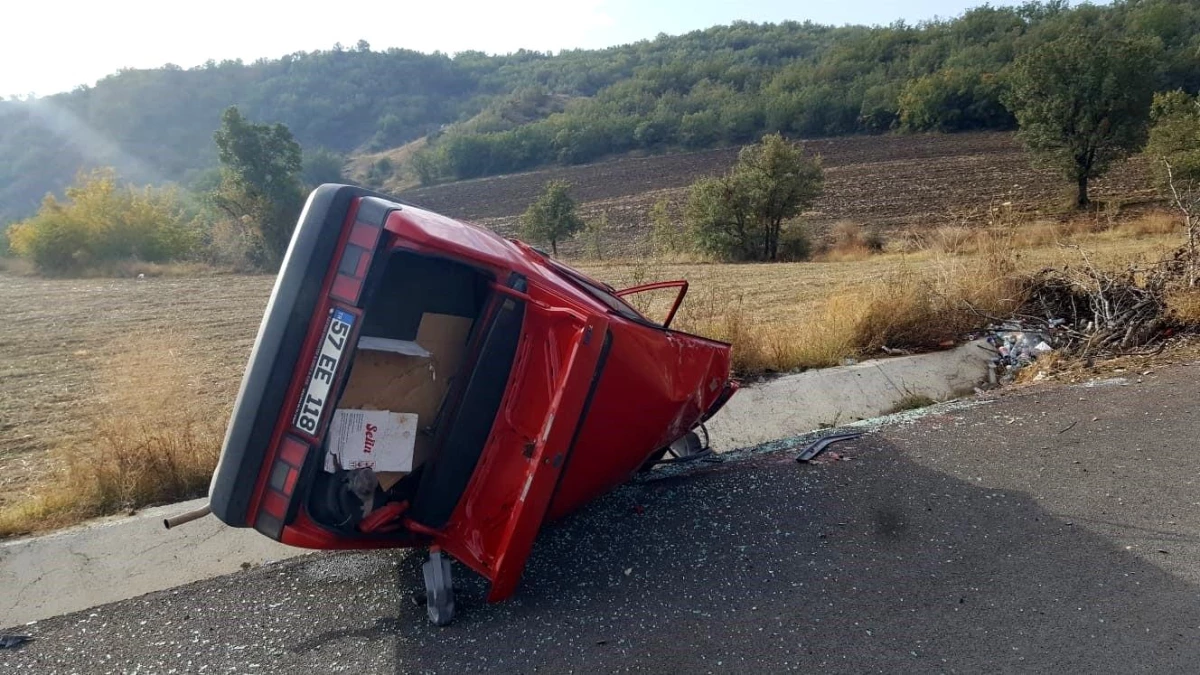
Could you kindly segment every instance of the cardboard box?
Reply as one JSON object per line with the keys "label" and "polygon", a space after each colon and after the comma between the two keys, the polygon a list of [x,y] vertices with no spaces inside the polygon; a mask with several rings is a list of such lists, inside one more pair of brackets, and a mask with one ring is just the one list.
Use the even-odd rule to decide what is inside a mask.
{"label": "cardboard box", "polygon": [[[428,313],[423,315],[415,341],[429,356],[358,348],[347,384],[338,405],[338,409],[377,410],[416,414],[418,430],[423,430],[433,424],[453,378],[457,374],[465,356],[467,338],[474,319],[466,317]],[[413,468],[427,460],[431,451],[432,439],[426,434],[418,433],[414,447]],[[403,476],[405,472],[379,472],[381,486],[387,489]],[[386,346],[385,342],[375,343]]]}

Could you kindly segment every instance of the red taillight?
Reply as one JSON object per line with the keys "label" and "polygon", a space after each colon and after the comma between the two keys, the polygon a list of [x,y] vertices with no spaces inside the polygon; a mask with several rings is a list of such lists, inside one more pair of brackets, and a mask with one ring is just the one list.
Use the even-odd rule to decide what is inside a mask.
{"label": "red taillight", "polygon": [[280,537],[294,490],[310,446],[306,443],[291,436],[285,436],[281,441],[259,509],[255,522],[255,528],[264,534],[276,539]]}
{"label": "red taillight", "polygon": [[381,227],[359,221],[355,221],[339,262],[336,276],[333,281],[330,293],[331,297],[353,305],[357,305],[368,268],[381,232]]}
{"label": "red taillight", "polygon": [[279,459],[293,466],[298,468],[302,466],[305,457],[309,448],[308,444],[296,439],[292,437],[285,437],[280,445]]}

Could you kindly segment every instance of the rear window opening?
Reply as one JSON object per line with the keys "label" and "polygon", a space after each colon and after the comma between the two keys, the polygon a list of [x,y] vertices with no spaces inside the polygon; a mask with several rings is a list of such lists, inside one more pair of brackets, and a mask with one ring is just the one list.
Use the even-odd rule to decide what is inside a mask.
{"label": "rear window opening", "polygon": [[[450,260],[394,250],[382,268],[374,270],[367,281],[361,327],[351,366],[321,449],[321,458],[308,487],[307,510],[314,521],[332,530],[363,536],[409,536],[400,524],[418,502],[426,476],[446,473],[434,468],[445,448],[461,453],[450,423],[472,388],[467,386],[486,340],[480,335],[493,295],[490,276],[470,266]],[[461,493],[442,497],[456,503]]]}

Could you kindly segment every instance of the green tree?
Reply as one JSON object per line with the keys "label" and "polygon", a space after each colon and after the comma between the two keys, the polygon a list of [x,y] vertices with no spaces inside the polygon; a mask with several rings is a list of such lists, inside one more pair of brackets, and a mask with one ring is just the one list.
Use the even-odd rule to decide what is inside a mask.
{"label": "green tree", "polygon": [[1067,30],[1061,36],[1030,51],[1015,62],[1009,77],[1010,88],[1004,101],[1018,119],[1020,139],[1046,163],[1059,169],[1077,185],[1076,205],[1083,208],[1089,204],[1088,181],[1103,174],[1113,163],[1139,148],[1145,140],[1151,97],[1155,87],[1156,45],[1150,38],[1115,36],[1111,30],[1075,27]]}
{"label": "green tree", "polygon": [[901,125],[908,130],[915,131],[934,130],[946,132],[988,128],[1002,128],[1012,124],[1012,114],[1000,103],[1000,88],[995,75],[956,69],[945,69],[909,82],[904,86],[899,98],[899,112]]}
{"label": "green tree", "polygon": [[1195,187],[1200,188],[1200,100],[1182,91],[1175,91],[1156,94],[1153,101],[1151,117],[1153,124],[1150,130],[1147,152],[1155,161],[1156,174],[1162,188],[1169,191],[1169,183],[1173,180],[1177,186]]}
{"label": "green tree", "polygon": [[702,179],[691,187],[685,216],[697,249],[725,260],[779,260],[783,223],[812,205],[822,192],[824,178],[819,157],[806,156],[801,145],[787,141],[779,134],[764,136],[759,143],[743,148],[733,169],[723,177]]}
{"label": "green tree", "polygon": [[1155,95],[1151,114],[1153,125],[1150,130],[1146,153],[1153,159],[1152,164],[1161,192],[1171,205],[1183,215],[1188,243],[1188,286],[1195,286],[1197,282],[1197,249],[1200,237],[1200,100],[1181,91]]}
{"label": "green tree", "polygon": [[418,179],[422,186],[428,186],[437,183],[442,177],[445,172],[444,161],[444,152],[438,152],[427,147],[423,147],[414,152],[410,159],[409,166]]}
{"label": "green tree", "polygon": [[262,247],[260,264],[276,268],[285,253],[303,203],[303,192],[300,180],[303,152],[284,124],[256,124],[243,117],[235,105],[223,113],[220,127],[214,134],[222,175],[221,185],[213,195],[215,204],[235,219],[251,221],[261,238]]}
{"label": "green tree", "polygon": [[576,212],[576,204],[568,193],[569,185],[562,181],[549,181],[538,198],[525,212],[520,219],[522,236],[536,243],[549,242],[553,253],[557,257],[557,244],[578,232],[585,225]]}
{"label": "green tree", "polygon": [[318,148],[312,151],[303,153],[301,176],[303,184],[309,188],[314,188],[326,183],[344,183],[343,169],[346,159],[340,154],[325,148]]}

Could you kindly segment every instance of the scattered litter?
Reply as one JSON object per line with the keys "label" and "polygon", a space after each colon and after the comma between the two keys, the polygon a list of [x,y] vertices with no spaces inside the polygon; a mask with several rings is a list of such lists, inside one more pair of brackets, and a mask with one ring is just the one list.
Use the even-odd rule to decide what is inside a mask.
{"label": "scattered litter", "polygon": [[832,444],[838,442],[856,439],[864,435],[860,432],[849,432],[851,433],[831,434],[823,437],[810,444],[797,456],[796,461],[801,463],[805,463],[812,460],[824,451]]}
{"label": "scattered litter", "polygon": [[1078,424],[1078,420],[1074,420],[1071,424],[1057,432],[1060,435],[1068,431],[1073,428]]}
{"label": "scattered litter", "polygon": [[1008,323],[1003,325],[991,327],[987,342],[994,348],[996,354],[989,366],[989,383],[1011,383],[1018,371],[1034,362],[1038,358],[1054,351],[1055,337],[1047,332],[1025,329],[1020,323]]}
{"label": "scattered litter", "polygon": [[0,634],[0,649],[15,649],[34,639],[30,636],[25,635],[7,634]]}

